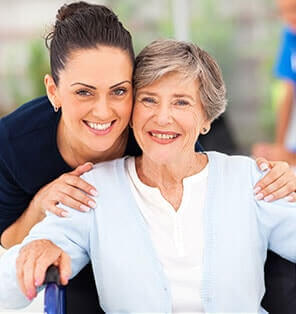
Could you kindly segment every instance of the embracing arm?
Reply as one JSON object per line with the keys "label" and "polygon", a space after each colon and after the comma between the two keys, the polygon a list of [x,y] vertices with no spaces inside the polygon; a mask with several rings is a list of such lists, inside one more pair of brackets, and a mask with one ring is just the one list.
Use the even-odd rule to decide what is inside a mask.
{"label": "embracing arm", "polygon": [[45,217],[45,211],[47,210],[59,216],[67,216],[67,211],[60,208],[56,205],[60,202],[66,205],[81,211],[88,211],[91,207],[95,207],[94,201],[89,195],[96,195],[95,188],[79,177],[79,176],[93,168],[91,163],[87,163],[78,167],[70,173],[64,174],[55,180],[40,189],[23,212],[14,210],[18,205],[16,202],[20,203],[24,193],[11,182],[9,191],[7,181],[10,180],[8,171],[0,164],[0,194],[7,199],[3,205],[0,196],[0,208],[6,211],[7,221],[11,221],[12,214],[16,211],[19,217],[4,230],[1,236],[1,245],[5,248],[9,248],[22,242],[24,238],[28,235],[32,227],[39,222]]}

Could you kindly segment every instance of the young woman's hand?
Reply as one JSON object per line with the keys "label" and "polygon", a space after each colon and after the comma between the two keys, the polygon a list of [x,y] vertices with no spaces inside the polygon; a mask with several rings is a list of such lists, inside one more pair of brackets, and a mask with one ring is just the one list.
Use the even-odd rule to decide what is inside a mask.
{"label": "young woman's hand", "polygon": [[66,285],[71,274],[71,260],[69,256],[57,246],[48,240],[36,240],[29,243],[20,250],[16,263],[17,277],[21,291],[31,300],[36,297],[36,287],[41,286],[45,279],[45,275],[47,270],[50,265],[56,265],[59,269],[61,285]]}
{"label": "young woman's hand", "polygon": [[37,194],[34,197],[31,203],[34,209],[43,213],[47,210],[59,216],[64,217],[69,213],[56,206],[59,203],[77,210],[86,212],[97,206],[94,200],[91,196],[96,196],[97,192],[95,188],[79,177],[84,173],[92,169],[93,164],[89,162],[79,166],[74,170],[68,173],[62,175],[39,190]]}
{"label": "young woman's hand", "polygon": [[296,176],[295,174],[287,162],[277,161],[269,161],[263,158],[257,158],[256,161],[258,167],[263,171],[267,171],[267,174],[260,180],[255,184],[254,191],[256,199],[263,199],[266,201],[273,201],[285,197],[287,201],[292,202],[296,202]]}

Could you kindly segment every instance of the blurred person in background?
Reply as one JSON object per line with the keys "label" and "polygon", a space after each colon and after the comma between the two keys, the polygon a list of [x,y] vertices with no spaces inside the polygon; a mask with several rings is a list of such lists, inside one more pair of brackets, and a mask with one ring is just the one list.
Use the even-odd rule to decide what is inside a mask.
{"label": "blurred person in background", "polygon": [[[281,16],[286,25],[283,30],[281,43],[280,45],[278,58],[275,67],[276,76],[281,80],[282,96],[279,103],[275,143],[259,143],[253,146],[253,156],[263,156],[268,159],[275,160],[279,159],[287,161],[292,166],[296,167],[296,105],[295,101],[296,81],[296,0],[277,0],[277,5]],[[273,252],[269,251],[265,267],[266,294],[263,300],[263,305],[270,313],[281,314],[296,314],[296,265],[285,260]]]}
{"label": "blurred person in background", "polygon": [[252,150],[254,156],[262,156],[271,160],[284,160],[296,168],[296,104],[295,100],[296,82],[296,0],[278,0],[276,1],[279,13],[286,25],[283,30],[277,61],[275,65],[275,73],[281,82],[281,95],[278,106],[278,110],[275,143],[259,143],[255,144]]}
{"label": "blurred person in background", "polygon": [[[97,206],[92,197],[101,192],[79,177],[92,168],[91,164],[120,157],[126,154],[136,156],[140,151],[128,126],[133,102],[132,79],[134,56],[132,41],[129,33],[122,25],[112,11],[103,6],[77,2],[62,7],[58,12],[54,28],[47,38],[50,50],[51,74],[45,77],[47,96],[35,99],[0,120],[0,147],[6,147],[0,151],[0,224],[1,246],[9,248],[21,242],[29,232],[33,226],[45,217],[45,210],[60,216],[67,216],[68,213],[57,206],[58,202],[84,213]],[[295,177],[285,163],[274,163],[261,160],[257,163],[272,168],[268,175],[255,185],[256,196],[270,201],[287,196],[290,201],[295,201]],[[70,314],[97,313],[99,305],[91,269],[89,265],[69,284],[67,295],[67,306]]]}

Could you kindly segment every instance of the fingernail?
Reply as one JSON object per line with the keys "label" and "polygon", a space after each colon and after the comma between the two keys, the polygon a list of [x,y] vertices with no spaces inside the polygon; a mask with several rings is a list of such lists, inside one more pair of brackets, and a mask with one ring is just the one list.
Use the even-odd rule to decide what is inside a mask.
{"label": "fingernail", "polygon": [[36,280],[34,284],[37,288],[40,284],[40,281],[38,280]]}
{"label": "fingernail", "polygon": [[91,208],[95,208],[96,207],[96,203],[93,201],[89,201],[88,204]]}
{"label": "fingernail", "polygon": [[257,200],[262,200],[264,196],[262,193],[260,193],[256,195],[255,198]]}
{"label": "fingernail", "polygon": [[254,189],[254,194],[256,194],[261,190],[261,186],[260,188],[259,186]]}
{"label": "fingernail", "polygon": [[262,163],[260,166],[261,171],[265,171],[269,169],[269,167],[267,163]]}
{"label": "fingernail", "polygon": [[264,201],[268,202],[272,200],[274,197],[273,195],[269,195],[265,197],[264,200]]}
{"label": "fingernail", "polygon": [[98,192],[96,190],[92,189],[91,191],[90,189],[90,194],[94,196],[97,196],[98,194]]}
{"label": "fingernail", "polygon": [[293,200],[293,197],[292,196],[289,196],[285,197],[285,201],[286,200],[289,202]]}
{"label": "fingernail", "polygon": [[65,211],[63,211],[62,213],[61,211],[61,216],[64,217],[69,217],[69,213]]}
{"label": "fingernail", "polygon": [[81,204],[80,209],[85,212],[89,212],[90,208],[84,205],[82,205]]}
{"label": "fingernail", "polygon": [[92,196],[97,196],[98,194],[98,192],[96,190],[92,189],[91,188],[90,193]]}
{"label": "fingernail", "polygon": [[35,291],[31,290],[27,291],[27,296],[29,300],[32,300],[35,296]]}

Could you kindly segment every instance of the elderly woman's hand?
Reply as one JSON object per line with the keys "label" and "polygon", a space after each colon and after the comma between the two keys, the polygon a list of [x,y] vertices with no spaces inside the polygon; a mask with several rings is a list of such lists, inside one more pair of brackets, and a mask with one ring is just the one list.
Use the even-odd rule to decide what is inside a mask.
{"label": "elderly woman's hand", "polygon": [[296,202],[296,176],[295,174],[287,162],[278,161],[276,162],[268,161],[263,158],[257,158],[256,161],[258,167],[263,171],[270,170],[261,180],[257,182],[254,188],[255,196],[258,199],[263,199],[266,201],[273,201],[285,197],[290,202]]}
{"label": "elderly woman's hand", "polygon": [[59,268],[61,285],[66,285],[71,274],[71,261],[69,256],[57,246],[48,240],[36,240],[26,245],[21,249],[16,262],[17,276],[20,287],[23,293],[31,300],[36,296],[36,287],[42,285],[44,281],[47,268],[53,264]]}
{"label": "elderly woman's hand", "polygon": [[60,203],[71,208],[85,212],[90,210],[90,208],[95,208],[96,204],[94,200],[89,196],[96,196],[97,192],[95,188],[79,177],[84,173],[92,169],[93,164],[89,162],[78,167],[71,172],[62,175],[39,190],[32,200],[33,209],[44,214],[46,210],[51,212],[59,216],[67,216],[67,212],[56,206]]}

